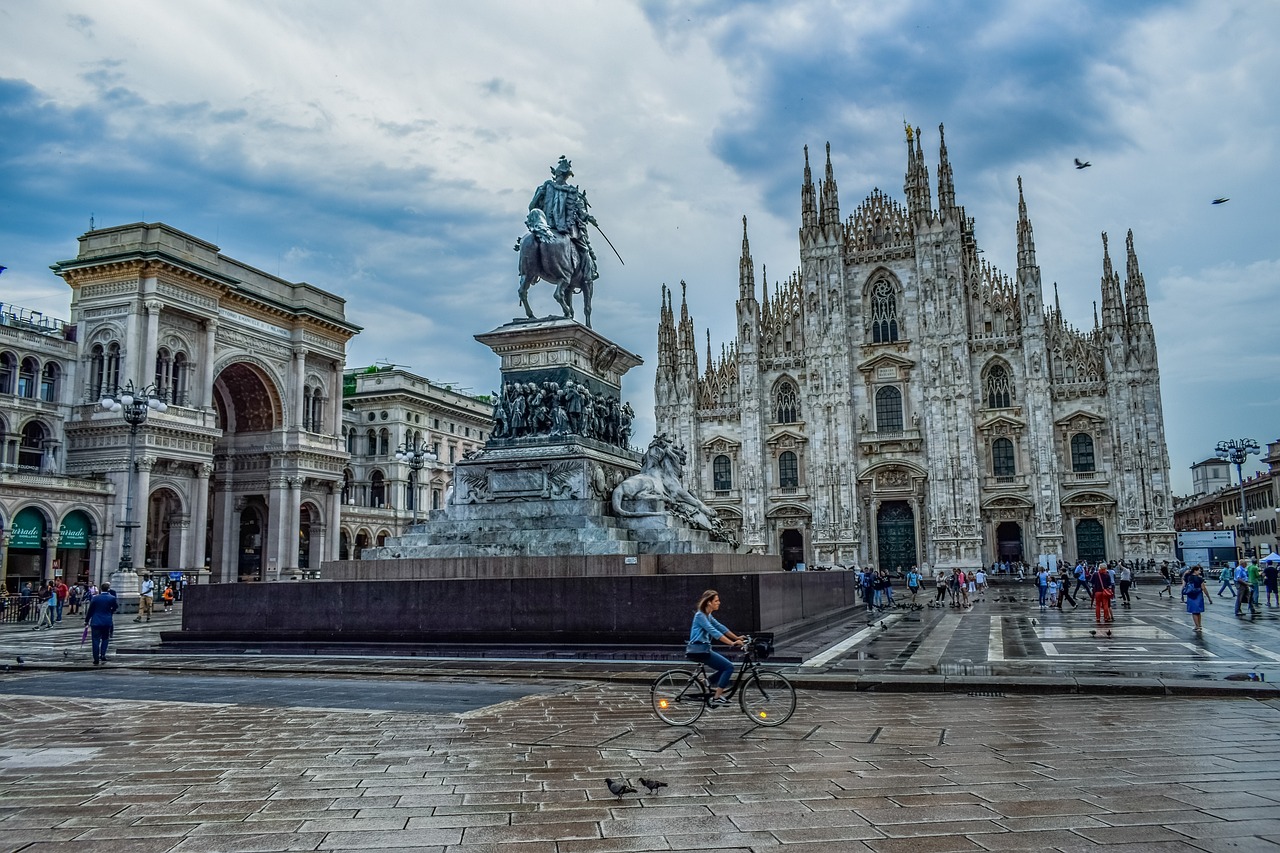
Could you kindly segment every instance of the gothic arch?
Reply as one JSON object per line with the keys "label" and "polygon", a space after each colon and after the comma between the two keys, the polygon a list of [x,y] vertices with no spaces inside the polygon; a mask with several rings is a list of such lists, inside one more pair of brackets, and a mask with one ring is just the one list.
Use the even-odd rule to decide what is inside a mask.
{"label": "gothic arch", "polygon": [[981,394],[983,406],[987,408],[1010,408],[1015,405],[1017,398],[1014,372],[1008,361],[996,355],[984,364],[981,374]]}
{"label": "gothic arch", "polygon": [[859,479],[869,480],[874,478],[880,472],[893,469],[904,469],[914,479],[927,479],[928,473],[924,468],[906,459],[889,459],[873,464],[859,474]]}
{"label": "gothic arch", "polygon": [[803,420],[802,414],[799,382],[789,375],[782,375],[773,385],[770,395],[771,414],[774,418],[773,423],[797,423]]}

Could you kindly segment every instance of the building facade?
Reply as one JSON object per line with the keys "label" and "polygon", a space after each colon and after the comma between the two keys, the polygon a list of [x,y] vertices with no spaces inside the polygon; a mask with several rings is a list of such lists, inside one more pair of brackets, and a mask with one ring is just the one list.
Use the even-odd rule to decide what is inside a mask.
{"label": "building facade", "polygon": [[[345,372],[344,383],[343,441],[349,462],[344,466],[342,491],[343,513],[338,559],[357,559],[365,548],[383,545],[387,537],[401,534],[413,520],[444,506],[455,462],[482,448],[491,428],[493,407],[489,397],[467,395],[394,366],[374,366]],[[427,450],[421,470],[414,471],[410,463],[396,458],[397,450]]]}
{"label": "building facade", "polygon": [[657,427],[677,437],[697,461],[690,484],[730,522],[753,550],[780,552],[785,564],[965,567],[1051,555],[1069,559],[1162,559],[1174,554],[1172,506],[1155,337],[1131,231],[1126,240],[1123,282],[1102,235],[1101,318],[1082,331],[1065,320],[1056,299],[1047,307],[1020,178],[1016,273],[1009,277],[981,259],[972,221],[957,200],[941,127],[936,207],[918,130],[908,131],[904,204],[875,189],[843,220],[828,146],[824,180],[814,183],[806,149],[800,202],[800,267],[785,280],[757,288],[744,217],[735,338],[699,364],[693,321],[682,298],[678,322],[672,296],[665,288],[658,328]]}
{"label": "building facade", "polygon": [[[1231,483],[1231,464],[1221,459],[1211,458],[1192,466],[1194,494],[1175,500],[1175,528],[1178,532],[1228,530],[1235,531],[1237,551],[1242,556],[1250,555],[1260,558],[1280,549],[1280,439],[1269,443],[1263,460],[1268,468],[1244,479],[1243,483]],[[1241,493],[1248,512],[1241,510]],[[1205,483],[1212,484],[1212,489],[1202,490]],[[1202,474],[1207,468],[1211,475]],[[1248,529],[1246,537],[1246,516]]]}

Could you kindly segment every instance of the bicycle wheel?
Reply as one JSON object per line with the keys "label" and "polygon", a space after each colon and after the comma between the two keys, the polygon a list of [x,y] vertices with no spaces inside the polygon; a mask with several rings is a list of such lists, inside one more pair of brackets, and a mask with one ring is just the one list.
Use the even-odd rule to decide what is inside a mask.
{"label": "bicycle wheel", "polygon": [[740,701],[741,710],[757,725],[772,727],[782,725],[793,715],[796,705],[796,696],[794,688],[788,680],[777,672],[762,669],[754,672],[747,677],[741,686]]}
{"label": "bicycle wheel", "polygon": [[671,725],[686,726],[696,721],[706,709],[707,689],[705,683],[692,672],[685,670],[671,670],[660,675],[651,685],[651,703],[656,714],[665,722]]}

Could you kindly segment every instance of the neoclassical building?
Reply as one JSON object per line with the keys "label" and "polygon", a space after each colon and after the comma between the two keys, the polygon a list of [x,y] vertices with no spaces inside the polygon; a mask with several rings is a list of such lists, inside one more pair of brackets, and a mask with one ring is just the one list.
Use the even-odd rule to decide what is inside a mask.
{"label": "neoclassical building", "polygon": [[1084,329],[1065,320],[1056,297],[1047,306],[1027,206],[1018,180],[1017,270],[1009,276],[982,259],[972,221],[958,203],[941,126],[936,206],[918,130],[908,132],[903,203],[875,188],[843,219],[828,145],[824,180],[814,183],[806,149],[800,197],[800,267],[783,281],[757,286],[744,217],[735,338],[713,354],[709,336],[700,366],[692,319],[682,298],[677,321],[673,297],[665,288],[658,327],[656,422],[692,451],[691,485],[742,533],[743,542],[760,551],[781,552],[785,564],[965,567],[1053,554],[1066,559],[1161,559],[1173,555],[1172,506],[1156,344],[1132,233],[1124,240],[1122,280],[1105,233],[1102,238],[1100,316]]}
{"label": "neoclassical building", "polygon": [[119,563],[127,492],[130,429],[119,415],[103,410],[97,401],[124,388],[152,388],[168,402],[167,412],[152,412],[137,434],[133,516],[135,564],[138,568],[209,570],[215,581],[257,580],[337,557],[343,468],[347,459],[342,440],[342,379],[347,341],[360,330],[345,319],[345,300],[309,284],[289,282],[222,255],[217,246],[159,223],[137,223],[90,231],[79,238],[78,256],[52,265],[72,290],[71,321],[78,326],[78,348],[66,374],[70,396],[65,421],[65,471],[71,477],[109,483],[113,494],[105,518],[95,518],[92,534],[105,543],[103,560],[108,572]]}

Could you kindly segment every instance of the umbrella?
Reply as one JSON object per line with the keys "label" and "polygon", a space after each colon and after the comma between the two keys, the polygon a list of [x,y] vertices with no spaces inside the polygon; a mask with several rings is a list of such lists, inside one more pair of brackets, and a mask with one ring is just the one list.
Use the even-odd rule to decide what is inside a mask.
{"label": "umbrella", "polygon": [[1274,551],[1269,553],[1266,557],[1262,558],[1261,562],[1280,562],[1280,553]]}

